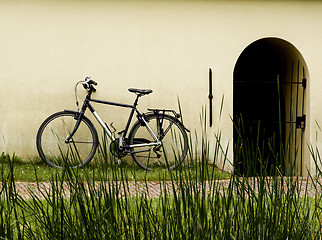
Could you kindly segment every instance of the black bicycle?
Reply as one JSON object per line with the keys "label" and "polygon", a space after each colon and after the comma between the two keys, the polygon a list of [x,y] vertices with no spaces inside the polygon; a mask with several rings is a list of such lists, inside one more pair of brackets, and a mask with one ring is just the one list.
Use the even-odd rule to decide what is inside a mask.
{"label": "black bicycle", "polygon": [[[180,115],[173,110],[159,109],[148,109],[148,113],[141,114],[137,108],[139,98],[145,95],[152,93],[152,90],[146,89],[138,89],[130,88],[129,91],[136,94],[136,97],[133,105],[124,104],[99,100],[91,98],[97,83],[87,76],[84,81],[78,82],[75,87],[76,102],[78,106],[76,89],[78,84],[82,84],[87,92],[86,97],[80,110],[76,111],[66,110],[52,114],[41,125],[38,131],[36,140],[38,152],[43,161],[51,166],[61,168],[67,165],[74,167],[82,167],[89,163],[93,158],[99,144],[97,131],[92,122],[85,116],[85,112],[88,108],[102,127],[109,138],[111,139],[110,148],[111,153],[119,160],[126,155],[130,154],[136,163],[141,167],[148,170],[157,167],[164,167],[169,169],[173,169],[179,165],[185,159],[188,149],[188,140],[186,131],[188,131],[179,119]],[[132,109],[128,120],[124,130],[119,132],[117,136],[114,135],[107,124],[102,120],[93,107],[91,103],[97,103],[110,105]],[[137,115],[137,120],[127,135],[134,113]]]}

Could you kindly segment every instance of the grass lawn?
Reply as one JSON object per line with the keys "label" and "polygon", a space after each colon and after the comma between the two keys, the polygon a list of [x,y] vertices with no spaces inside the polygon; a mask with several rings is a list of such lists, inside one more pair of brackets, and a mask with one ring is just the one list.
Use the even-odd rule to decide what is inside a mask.
{"label": "grass lawn", "polygon": [[[100,165],[94,162],[82,169],[73,170],[69,169],[62,170],[49,167],[37,159],[27,163],[18,158],[13,158],[3,154],[0,160],[2,187],[0,191],[0,239],[300,239],[320,239],[322,228],[321,219],[321,195],[311,199],[310,195],[299,196],[295,190],[302,186],[300,181],[295,181],[285,190],[274,184],[272,189],[265,187],[265,177],[258,177],[260,186],[257,193],[254,189],[245,188],[251,183],[251,179],[231,176],[220,171],[211,165],[199,163],[191,165],[188,160],[184,166],[172,171],[158,169],[147,172],[134,165]],[[160,181],[161,186],[166,186],[169,179],[179,184],[179,191],[175,194],[153,199],[143,194],[137,197],[126,196],[120,198],[118,189],[103,184],[96,188],[92,181],[111,180],[119,180],[123,185],[132,180],[141,181],[147,180]],[[43,200],[34,195],[29,201],[19,197],[14,186],[15,181],[26,181],[51,181],[53,186]],[[208,196],[206,188],[200,188],[200,183],[193,180],[221,179],[230,177],[230,182],[227,191],[219,193],[221,186],[214,184],[212,192]],[[60,189],[61,178],[73,186],[73,190],[68,199]],[[238,193],[233,190],[237,189]]]}
{"label": "grass lawn", "polygon": [[[124,161],[121,165],[115,164],[111,164],[103,165],[94,161],[80,170],[79,168],[79,174],[88,174],[95,180],[121,180],[126,179],[130,181],[134,180],[139,181],[148,181],[171,180],[171,176],[170,171],[163,169],[156,169],[151,171],[147,171],[134,164],[128,164]],[[31,182],[40,181],[50,181],[52,177],[56,175],[56,173],[60,173],[64,170],[50,167],[39,158],[27,161],[24,161],[18,157],[14,157],[13,164],[14,169],[13,170],[15,181],[27,181]],[[201,174],[200,164],[185,164],[180,168],[171,172],[175,175],[181,174],[182,177],[188,179],[199,179]],[[207,168],[207,174],[201,179],[229,179],[230,175],[228,173],[224,172],[212,165],[208,165]],[[9,173],[10,169],[9,159],[13,159],[7,155],[3,154],[0,158],[0,170],[6,175]]]}

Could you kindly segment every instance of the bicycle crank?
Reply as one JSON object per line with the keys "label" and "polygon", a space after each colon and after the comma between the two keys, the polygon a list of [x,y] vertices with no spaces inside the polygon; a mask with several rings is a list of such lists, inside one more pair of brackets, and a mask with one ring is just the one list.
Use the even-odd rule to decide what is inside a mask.
{"label": "bicycle crank", "polygon": [[158,159],[159,158],[161,157],[161,152],[160,154],[161,148],[160,150],[161,146],[156,146],[158,147],[154,147],[153,150],[155,153]]}
{"label": "bicycle crank", "polygon": [[113,155],[114,156],[118,158],[120,158],[125,156],[128,154],[125,151],[120,149],[119,146],[119,139],[115,139],[115,140],[111,142],[110,146],[110,150]]}

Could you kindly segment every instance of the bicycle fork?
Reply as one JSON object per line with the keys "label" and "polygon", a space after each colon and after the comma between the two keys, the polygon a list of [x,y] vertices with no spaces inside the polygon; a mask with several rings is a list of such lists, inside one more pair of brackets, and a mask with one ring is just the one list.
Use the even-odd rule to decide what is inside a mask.
{"label": "bicycle fork", "polygon": [[71,133],[67,136],[66,137],[65,142],[66,144],[69,143],[73,136],[76,132],[78,129],[78,128],[80,125],[82,118],[82,117],[84,114],[78,112],[74,112],[76,113],[75,119],[77,119],[77,121]]}

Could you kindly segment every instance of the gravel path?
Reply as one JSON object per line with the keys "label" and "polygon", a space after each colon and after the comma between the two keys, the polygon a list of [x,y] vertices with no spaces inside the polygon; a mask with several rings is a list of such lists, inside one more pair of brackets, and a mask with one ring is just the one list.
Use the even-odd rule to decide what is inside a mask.
{"label": "gravel path", "polygon": [[[155,181],[151,182],[137,182],[131,181],[124,185],[124,182],[96,182],[95,187],[96,189],[100,187],[113,188],[115,193],[116,191],[119,197],[130,196],[138,196],[145,195],[151,198],[156,198],[166,194],[172,195],[174,190],[181,195],[180,191],[179,184],[173,184],[169,181],[163,182],[159,182]],[[322,179],[316,179],[314,182],[306,178],[302,178],[295,184],[290,184],[290,178],[279,179],[276,183],[272,178],[267,178],[265,181],[265,187],[267,190],[268,194],[273,193],[276,188],[280,189],[283,187],[279,192],[286,194],[289,188],[295,188],[291,191],[302,196],[309,196],[314,197],[318,194],[321,194]],[[52,188],[53,186],[48,182],[35,183],[17,182],[15,184],[18,194],[25,199],[29,199],[33,193],[37,198],[44,199],[49,196],[51,196]],[[229,188],[230,180],[220,180],[218,181],[206,181],[202,183],[200,182],[196,183],[188,182],[183,183],[183,188],[186,189],[186,186],[191,186],[188,189],[194,193],[200,194],[201,189],[205,189],[207,194],[215,193],[216,194],[223,194]],[[246,182],[239,178],[238,184],[234,184],[233,191],[237,196],[241,191],[250,197],[255,193],[257,195],[260,184],[253,178],[247,180]],[[62,189],[66,197],[70,197],[70,192],[72,188],[66,181],[62,185]],[[88,186],[85,182],[84,186],[88,189]],[[2,188],[0,182],[0,191]]]}

